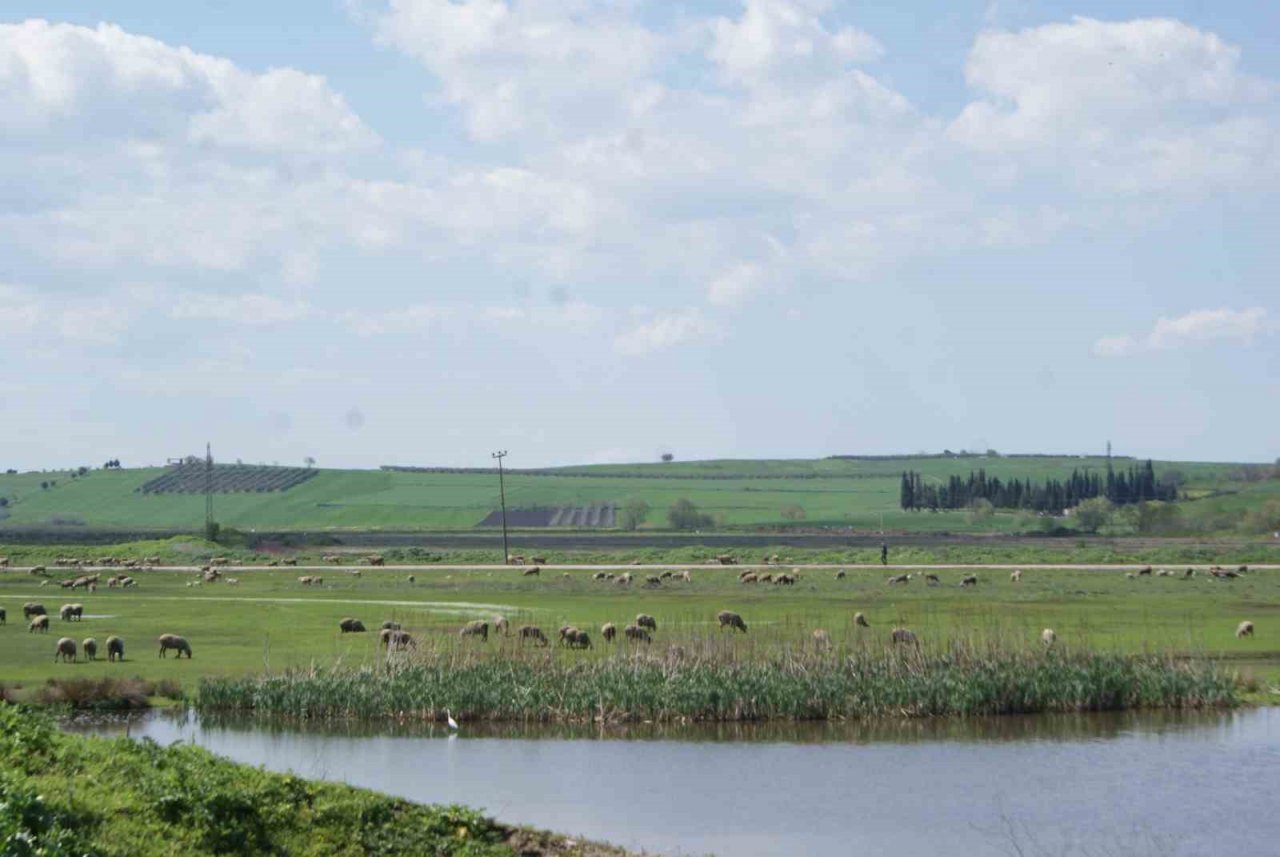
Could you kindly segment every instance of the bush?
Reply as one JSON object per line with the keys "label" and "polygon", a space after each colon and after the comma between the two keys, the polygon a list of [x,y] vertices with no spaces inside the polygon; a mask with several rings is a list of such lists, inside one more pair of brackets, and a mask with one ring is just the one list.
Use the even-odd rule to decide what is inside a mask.
{"label": "bush", "polygon": [[682,498],[673,503],[668,512],[668,519],[672,528],[679,530],[693,530],[709,528],[714,525],[714,519],[711,515],[701,512],[692,501]]}
{"label": "bush", "polygon": [[1095,533],[1110,522],[1114,508],[1110,501],[1102,497],[1095,497],[1082,502],[1075,508],[1074,513],[1078,528],[1084,532]]}
{"label": "bush", "polygon": [[650,505],[641,498],[630,498],[623,505],[619,521],[621,528],[625,530],[633,531],[643,524],[651,510]]}

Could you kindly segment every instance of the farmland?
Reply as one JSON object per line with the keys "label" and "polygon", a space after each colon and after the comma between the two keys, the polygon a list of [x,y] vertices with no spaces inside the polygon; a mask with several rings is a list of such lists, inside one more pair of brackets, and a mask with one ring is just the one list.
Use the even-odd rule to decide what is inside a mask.
{"label": "farmland", "polygon": [[[903,512],[898,505],[899,476],[908,467],[936,481],[982,468],[991,476],[1026,479],[1065,478],[1074,468],[1105,469],[1101,458],[968,456],[860,460],[730,461],[590,466],[507,473],[508,509],[606,506],[641,500],[652,509],[639,528],[646,533],[667,528],[666,510],[678,499],[687,499],[712,518],[716,530],[851,528],[856,531],[1007,533],[1038,530],[1044,519],[1004,510],[976,518],[963,512]],[[482,471],[323,470],[283,491],[235,491],[215,494],[215,518],[225,527],[263,531],[453,531],[474,529],[499,506],[496,474]],[[196,493],[143,493],[142,486],[166,476],[166,468],[91,471],[74,479],[67,472],[0,475],[0,496],[9,501],[0,511],[0,542],[6,530],[77,531],[194,532],[204,525],[204,497]],[[1178,471],[1188,500],[1178,504],[1183,513],[1179,531],[1197,535],[1234,532],[1247,510],[1280,499],[1280,479],[1245,480],[1245,465],[1158,461],[1157,474]]]}

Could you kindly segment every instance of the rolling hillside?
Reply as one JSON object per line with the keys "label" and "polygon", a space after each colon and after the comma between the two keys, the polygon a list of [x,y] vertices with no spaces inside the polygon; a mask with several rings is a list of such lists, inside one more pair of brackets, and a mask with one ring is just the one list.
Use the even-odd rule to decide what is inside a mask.
{"label": "rolling hillside", "polygon": [[[880,528],[919,531],[1010,531],[1027,524],[1026,517],[1004,512],[982,521],[969,521],[963,512],[907,513],[898,509],[899,475],[909,467],[939,481],[983,467],[990,476],[1039,479],[1067,476],[1073,468],[1105,469],[1105,459],[1064,457],[909,457],[894,459],[851,459],[720,461],[567,467],[527,472],[509,471],[506,484],[508,508],[620,504],[637,497],[652,507],[645,529],[666,527],[665,509],[684,497],[715,517],[719,528],[745,528],[786,526]],[[221,524],[241,529],[291,530],[344,529],[430,530],[473,528],[499,506],[496,474],[490,472],[400,469],[375,471],[325,470],[282,492],[216,494],[214,515]],[[198,530],[204,522],[204,498],[199,494],[142,493],[140,487],[166,473],[164,468],[91,471],[76,479],[65,472],[0,475],[0,495],[10,502],[0,512],[0,530],[20,528],[98,528],[150,530]],[[1159,461],[1156,472],[1181,471],[1190,495],[1215,495],[1185,505],[1199,514],[1244,508],[1253,502],[1280,496],[1280,480],[1240,483],[1242,465]]]}

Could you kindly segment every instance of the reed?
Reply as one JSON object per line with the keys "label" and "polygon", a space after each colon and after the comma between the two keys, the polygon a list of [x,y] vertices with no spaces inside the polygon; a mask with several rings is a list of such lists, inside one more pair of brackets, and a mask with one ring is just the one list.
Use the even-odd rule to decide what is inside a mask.
{"label": "reed", "polygon": [[443,640],[427,641],[417,652],[391,656],[377,665],[318,667],[250,677],[204,679],[195,704],[206,712],[250,712],[301,719],[443,719],[446,707],[460,720],[571,722],[822,720],[880,717],[972,716],[1034,713],[1225,707],[1239,704],[1237,679],[1210,663],[1158,655],[1127,655],[1082,649],[1045,651],[992,640],[955,639],[937,648],[899,648],[873,643],[824,650],[800,644],[755,649],[744,641],[697,639],[663,648],[626,649],[601,657],[572,660],[553,649],[524,649],[512,644],[484,650]]}

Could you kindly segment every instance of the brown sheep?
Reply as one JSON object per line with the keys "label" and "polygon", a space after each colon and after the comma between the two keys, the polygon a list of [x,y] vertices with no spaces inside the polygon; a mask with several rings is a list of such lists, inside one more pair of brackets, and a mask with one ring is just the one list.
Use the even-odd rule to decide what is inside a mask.
{"label": "brown sheep", "polygon": [[824,629],[815,629],[811,635],[815,647],[822,649],[830,648],[831,644],[830,634]]}
{"label": "brown sheep", "polygon": [[771,573],[764,573],[758,575],[755,579],[763,583],[773,583],[774,579],[774,575]]}
{"label": "brown sheep", "polygon": [[962,588],[973,587],[977,586],[978,582],[978,577],[975,575],[968,575],[963,578],[960,585]]}
{"label": "brown sheep", "polygon": [[29,624],[29,633],[39,631],[43,633],[47,633],[49,627],[47,615],[43,614],[34,617]]}
{"label": "brown sheep", "polygon": [[932,573],[927,573],[925,576],[926,584],[929,586],[936,586],[941,585],[941,581],[939,575]]}
{"label": "brown sheep", "polygon": [[340,629],[341,633],[361,633],[366,632],[366,628],[360,620],[355,618],[343,618],[340,622]]}
{"label": "brown sheep", "polygon": [[638,627],[646,628],[652,631],[656,632],[657,628],[657,624],[655,618],[650,615],[641,613],[636,616],[635,623]]}
{"label": "brown sheep", "polygon": [[44,615],[48,612],[42,604],[32,602],[28,602],[23,604],[23,615],[25,620],[34,615]]}
{"label": "brown sheep", "polygon": [[790,574],[778,574],[774,580],[775,585],[794,585],[796,578]]}
{"label": "brown sheep", "polygon": [[486,643],[488,638],[489,626],[488,621],[479,620],[475,620],[464,625],[460,631],[460,637],[481,637]]}
{"label": "brown sheep", "polygon": [[617,633],[617,629],[615,624],[611,622],[607,622],[601,628],[601,633],[602,637],[606,643],[610,643],[614,642]]}
{"label": "brown sheep", "polygon": [[537,556],[530,557],[530,561],[533,565],[537,566],[544,565],[548,564],[546,558]]}
{"label": "brown sheep", "polygon": [[380,625],[380,630],[401,630],[402,628],[401,624],[391,620],[386,620]]}
{"label": "brown sheep", "polygon": [[1138,576],[1150,576],[1153,572],[1153,568],[1150,566],[1146,566],[1139,569],[1137,573]]}
{"label": "brown sheep", "polygon": [[729,628],[738,630],[744,633],[747,633],[747,626],[740,615],[729,611],[720,611],[717,615],[718,626],[720,629]]}
{"label": "brown sheep", "polygon": [[863,612],[856,612],[854,616],[854,625],[860,627],[870,627],[867,619]]}
{"label": "brown sheep", "polygon": [[720,565],[733,565],[737,564],[737,560],[732,555],[726,554],[722,554],[717,557],[716,560]]}
{"label": "brown sheep", "polygon": [[747,572],[740,576],[740,583],[745,584],[755,584],[758,580],[758,574],[751,572]]}
{"label": "brown sheep", "polygon": [[499,615],[494,617],[493,623],[495,634],[500,634],[504,636],[509,636],[509,621],[503,616]]}
{"label": "brown sheep", "polygon": [[46,568],[41,565],[32,567],[29,571],[29,574],[34,576],[47,574]]}
{"label": "brown sheep", "polygon": [[179,635],[169,634],[162,634],[158,639],[159,647],[158,657],[166,657],[167,651],[171,649],[177,651],[177,657],[179,660],[184,652],[190,660],[192,655],[190,646],[187,640]]}
{"label": "brown sheep", "polygon": [[392,630],[388,629],[380,632],[380,644],[385,647],[390,651],[400,651],[412,649],[416,649],[416,642],[409,633],[401,630]]}
{"label": "brown sheep", "polygon": [[574,626],[566,625],[558,628],[558,643],[562,645],[569,645],[573,636],[575,635],[578,629]]}
{"label": "brown sheep", "polygon": [[385,557],[378,555],[374,555],[367,558],[370,566],[385,566]]}
{"label": "brown sheep", "polygon": [[281,560],[281,566],[289,566],[296,567],[299,561],[295,558],[286,558]]}
{"label": "brown sheep", "polygon": [[120,661],[124,661],[124,645],[122,639],[117,636],[109,636],[106,641],[106,647],[108,662]]}
{"label": "brown sheep", "polygon": [[579,629],[572,629],[573,633],[568,637],[568,644],[570,648],[580,648],[584,649],[591,648],[592,644],[588,633]]}
{"label": "brown sheep", "polygon": [[522,576],[539,576],[541,569],[539,566],[535,565],[526,569],[522,572]]}
{"label": "brown sheep", "polygon": [[618,576],[615,580],[616,585],[624,586],[629,585],[632,581],[632,576],[630,572],[628,572]]}
{"label": "brown sheep", "polygon": [[1054,630],[1050,628],[1046,628],[1042,631],[1041,638],[1042,642],[1047,648],[1053,646],[1056,641],[1056,634]]}
{"label": "brown sheep", "polygon": [[525,625],[520,627],[519,632],[520,641],[531,639],[536,641],[545,646],[550,645],[544,633],[535,626]]}
{"label": "brown sheep", "polygon": [[1254,624],[1250,621],[1243,621],[1238,626],[1235,633],[1236,639],[1242,639],[1246,637],[1252,637],[1254,634]]}
{"label": "brown sheep", "polygon": [[676,576],[674,571],[668,570],[664,570],[659,576],[660,580],[667,580],[672,578]]}
{"label": "brown sheep", "polygon": [[64,637],[59,639],[56,645],[54,661],[56,662],[61,658],[64,662],[77,662],[77,648],[76,643],[73,639]]}
{"label": "brown sheep", "polygon": [[79,604],[66,604],[61,607],[60,612],[60,617],[62,621],[81,621],[83,614],[83,606]]}
{"label": "brown sheep", "polygon": [[637,642],[651,643],[651,636],[647,630],[635,624],[631,624],[624,627],[624,634],[627,640]]}
{"label": "brown sheep", "polygon": [[919,645],[919,641],[916,635],[910,630],[903,628],[894,628],[891,632],[891,641],[895,644]]}
{"label": "brown sheep", "polygon": [[86,638],[81,645],[88,661],[92,661],[96,660],[97,648],[97,642],[95,638]]}
{"label": "brown sheep", "polygon": [[300,576],[297,578],[297,582],[302,585],[311,585],[314,577],[307,575],[305,576]]}

